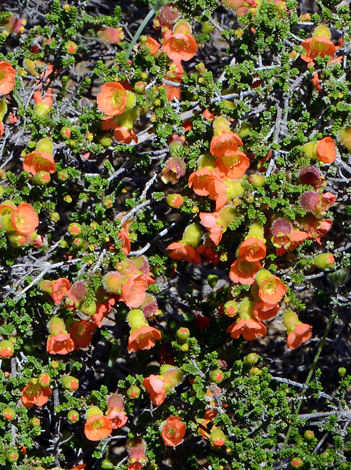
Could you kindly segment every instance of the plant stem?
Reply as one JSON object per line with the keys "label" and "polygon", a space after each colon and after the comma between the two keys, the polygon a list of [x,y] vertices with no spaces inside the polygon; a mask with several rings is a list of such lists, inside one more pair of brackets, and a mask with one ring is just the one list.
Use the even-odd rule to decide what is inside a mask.
{"label": "plant stem", "polygon": [[156,11],[159,7],[161,3],[161,1],[157,1],[156,3],[149,12],[148,14],[140,25],[127,49],[126,54],[126,59],[128,60],[133,48],[140,36],[146,25],[151,18],[152,18]]}
{"label": "plant stem", "polygon": [[[319,357],[323,348],[331,327],[333,321],[336,317],[336,312],[333,312],[330,316],[324,334],[320,343],[313,361],[312,366],[309,372],[305,382],[305,387],[302,392],[302,395],[305,395],[307,389],[316,368]],[[292,430],[292,425],[290,425],[285,439],[282,447],[282,451],[286,447],[290,437]],[[296,408],[296,414],[298,414],[302,405],[302,401],[299,402]]]}

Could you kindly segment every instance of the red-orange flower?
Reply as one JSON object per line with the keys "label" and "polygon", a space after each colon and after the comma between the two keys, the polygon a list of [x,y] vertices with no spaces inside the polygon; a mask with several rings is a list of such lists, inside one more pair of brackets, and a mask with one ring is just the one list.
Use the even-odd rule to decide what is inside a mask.
{"label": "red-orange flower", "polygon": [[280,302],[287,292],[287,286],[276,276],[271,276],[260,283],[258,295],[262,301],[268,304],[275,305]]}
{"label": "red-orange flower", "polygon": [[175,416],[170,416],[172,417],[167,418],[166,422],[162,425],[161,436],[165,443],[169,446],[176,446],[182,442],[186,432],[186,427],[184,422],[182,422],[180,418]]}
{"label": "red-orange flower", "polygon": [[201,258],[197,251],[190,245],[185,245],[181,242],[174,242],[167,247],[166,250],[170,250],[169,255],[172,259],[183,260],[189,263],[201,264]]}
{"label": "red-orange flower", "polygon": [[75,345],[80,348],[85,348],[89,346],[93,335],[96,330],[96,325],[90,321],[84,320],[80,320],[73,325],[69,333]]}
{"label": "red-orange flower", "polygon": [[86,438],[92,441],[99,441],[104,438],[110,435],[112,431],[112,424],[110,420],[106,416],[99,414],[95,414],[90,416],[86,422],[84,427],[84,431]]}
{"label": "red-orange flower", "polygon": [[53,157],[50,153],[46,152],[35,151],[26,155],[23,164],[23,169],[29,173],[34,175],[41,171],[46,171],[53,174],[56,170],[56,165]]}
{"label": "red-orange flower", "polygon": [[250,160],[241,150],[237,150],[230,155],[225,155],[218,157],[215,163],[215,167],[217,168],[221,175],[224,175],[230,179],[237,179],[243,176],[250,165]]}
{"label": "red-orange flower", "polygon": [[138,308],[142,304],[145,299],[145,293],[147,289],[148,285],[147,280],[144,275],[135,274],[128,277],[127,281],[122,284],[122,297],[126,304],[130,308]]}
{"label": "red-orange flower", "polygon": [[326,137],[322,139],[321,139],[316,147],[317,157],[319,160],[325,163],[330,164],[334,162],[336,158],[336,154],[335,145],[333,139],[330,137]]}
{"label": "red-orange flower", "polygon": [[216,157],[229,156],[229,157],[237,153],[245,155],[238,149],[239,145],[243,145],[243,142],[237,134],[230,132],[223,131],[220,135],[214,135],[211,141],[210,146],[210,153]]}
{"label": "red-orange flower", "polygon": [[71,337],[68,333],[61,332],[55,335],[50,335],[48,338],[46,347],[47,351],[51,354],[57,354],[64,355],[74,350],[75,345]]}
{"label": "red-orange flower", "polygon": [[144,379],[143,384],[146,390],[149,394],[151,400],[154,405],[159,406],[163,403],[165,399],[166,391],[164,385],[164,381],[160,376],[152,375]]}
{"label": "red-orange flower", "polygon": [[253,314],[256,319],[260,321],[264,321],[272,318],[276,316],[280,309],[279,303],[275,305],[269,304],[264,303],[266,302],[260,301],[254,305],[253,312]]}
{"label": "red-orange flower", "polygon": [[9,94],[13,89],[15,85],[15,70],[9,62],[5,61],[0,61],[0,93],[1,95],[5,94]]}
{"label": "red-orange flower", "polygon": [[188,180],[188,184],[189,188],[192,188],[195,193],[200,196],[209,196],[209,184],[211,180],[214,176],[219,176],[218,171],[206,166],[202,168],[191,173]]}
{"label": "red-orange flower", "polygon": [[287,345],[290,349],[294,349],[301,345],[303,343],[309,340],[312,336],[312,326],[311,326],[307,324],[297,324],[295,327],[294,331],[293,331],[288,334],[287,341]]}
{"label": "red-orange flower", "polygon": [[260,260],[265,258],[266,254],[266,246],[263,239],[253,237],[249,237],[240,245],[238,253],[240,257],[244,257],[247,261],[252,262],[256,262]]}
{"label": "red-orange flower", "polygon": [[163,45],[163,52],[167,54],[170,59],[180,63],[181,60],[188,61],[193,58],[197,51],[198,46],[195,40],[191,34],[187,34],[180,32],[170,35]]}
{"label": "red-orange flower", "polygon": [[148,325],[144,325],[139,328],[133,331],[129,337],[128,342],[128,349],[130,352],[134,352],[138,350],[146,350],[150,349],[155,346],[157,340],[161,340],[162,336],[160,331],[155,328],[151,327]]}
{"label": "red-orange flower", "polygon": [[151,37],[147,37],[146,43],[145,46],[146,47],[150,50],[151,55],[154,56],[158,51],[161,46],[155,39]]}
{"label": "red-orange flower", "polygon": [[12,212],[11,223],[15,230],[21,234],[26,235],[30,234],[36,229],[39,224],[39,218],[37,214],[31,205],[26,203],[21,203],[13,213]]}
{"label": "red-orange flower", "polygon": [[124,410],[124,405],[122,396],[116,393],[112,395],[107,399],[107,409],[108,407],[107,416],[111,423],[113,429],[118,429],[123,427],[127,423],[128,418]]}
{"label": "red-orange flower", "polygon": [[333,57],[336,51],[336,47],[334,45],[331,40],[324,36],[320,36],[318,37],[311,37],[302,42],[301,45],[305,50],[306,54],[301,55],[302,59],[307,62],[312,62],[315,58],[319,56],[323,58],[323,57],[328,56]]}
{"label": "red-orange flower", "polygon": [[262,265],[258,261],[254,262],[250,262],[245,259],[245,257],[240,257],[235,260],[232,264],[230,268],[229,276],[231,280],[236,283],[251,285],[255,282],[256,275]]}
{"label": "red-orange flower", "polygon": [[101,88],[100,92],[97,96],[98,109],[105,114],[109,116],[120,115],[125,109],[127,100],[127,96],[125,88],[121,84],[117,82],[110,82],[104,84]]}
{"label": "red-orange flower", "polygon": [[248,341],[256,339],[265,335],[267,331],[266,326],[261,322],[251,318],[246,319],[241,319],[236,323],[234,323],[227,329],[227,333],[229,333],[233,339],[238,339],[242,335],[244,339]]}
{"label": "red-orange flower", "polygon": [[32,408],[34,405],[41,406],[45,405],[48,402],[49,398],[52,394],[52,390],[48,387],[42,387],[39,383],[35,384],[29,383],[31,384],[26,385],[22,391],[22,395],[21,399],[23,404],[26,408]]}
{"label": "red-orange flower", "polygon": [[60,305],[61,304],[61,300],[64,298],[71,287],[70,281],[66,278],[60,278],[58,279],[52,283],[51,288],[52,292],[51,294],[52,298],[56,304]]}

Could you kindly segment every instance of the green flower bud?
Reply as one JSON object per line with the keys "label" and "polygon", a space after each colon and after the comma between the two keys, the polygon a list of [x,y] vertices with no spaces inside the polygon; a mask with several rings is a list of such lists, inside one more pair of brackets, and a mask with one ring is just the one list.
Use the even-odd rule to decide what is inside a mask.
{"label": "green flower bud", "polygon": [[134,385],[130,387],[129,387],[126,393],[127,393],[127,396],[131,399],[138,399],[140,395],[141,391],[141,390],[138,386]]}
{"label": "green flower bud", "polygon": [[8,407],[7,407],[2,410],[2,417],[6,420],[11,421],[16,417],[16,413],[15,409]]}
{"label": "green flower bud", "polygon": [[78,422],[80,418],[79,413],[77,410],[70,410],[67,414],[67,419],[73,424],[77,423]]}
{"label": "green flower bud", "polygon": [[212,430],[210,436],[210,444],[216,447],[220,447],[224,445],[226,441],[226,437],[223,431],[219,428],[216,428]]}
{"label": "green flower bud", "polygon": [[53,150],[53,142],[51,138],[46,137],[44,138],[43,138],[38,142],[36,146],[36,150],[42,152],[46,152],[52,154]]}
{"label": "green flower bud", "polygon": [[115,468],[114,464],[109,460],[108,459],[104,459],[101,463],[101,468],[104,469],[111,469]]}
{"label": "green flower bud", "polygon": [[60,216],[58,212],[51,212],[49,215],[50,220],[55,223],[59,221],[60,220]]}
{"label": "green flower bud", "polygon": [[249,371],[249,374],[253,376],[258,376],[262,375],[262,370],[256,367],[252,367]]}
{"label": "green flower bud", "polygon": [[91,316],[93,316],[96,312],[97,306],[95,301],[84,301],[80,307],[80,311],[85,314]]}
{"label": "green flower bud", "polygon": [[220,369],[216,369],[210,372],[210,378],[211,382],[218,384],[222,382],[223,378],[223,371]]}
{"label": "green flower bud", "polygon": [[32,179],[32,182],[37,185],[42,186],[47,185],[50,183],[51,179],[50,173],[45,171],[40,171],[34,175]]}
{"label": "green flower bud", "polygon": [[68,226],[67,230],[70,235],[74,237],[78,237],[81,231],[81,224],[77,223],[70,223]]}
{"label": "green flower bud", "polygon": [[260,357],[255,353],[249,353],[244,359],[244,363],[247,365],[254,365],[258,362]]}
{"label": "green flower bud", "polygon": [[314,265],[319,268],[323,269],[327,269],[332,267],[334,265],[335,261],[334,256],[330,253],[323,253],[319,255],[314,259]]}
{"label": "green flower bud", "polygon": [[105,198],[104,198],[102,202],[103,206],[107,209],[109,209],[113,207],[114,200],[113,197],[107,197]]}
{"label": "green flower bud", "polygon": [[39,418],[38,417],[34,417],[29,421],[30,427],[34,428],[38,428],[41,427],[41,422]]}
{"label": "green flower bud", "polygon": [[239,306],[237,302],[233,300],[234,301],[229,301],[224,304],[224,314],[230,317],[233,317],[237,315],[239,311]]}
{"label": "green flower bud", "polygon": [[38,376],[38,382],[42,387],[46,387],[50,385],[51,380],[51,376],[48,373],[44,372]]}
{"label": "green flower bud", "polygon": [[70,54],[74,54],[76,53],[78,49],[78,45],[73,41],[70,40],[65,42],[64,46],[66,53]]}
{"label": "green flower bud", "polygon": [[293,457],[290,462],[291,466],[294,468],[302,468],[304,463],[302,459],[299,457]]}
{"label": "green flower bud", "polygon": [[62,181],[63,182],[67,181],[69,178],[69,172],[68,174],[67,170],[61,170],[57,172],[57,176],[58,180]]}
{"label": "green flower bud", "polygon": [[72,376],[63,376],[65,377],[61,377],[60,381],[65,390],[71,391],[73,392],[77,390],[79,386],[79,380]]}
{"label": "green flower bud", "polygon": [[66,140],[70,138],[71,136],[71,129],[69,127],[65,126],[61,128],[60,133],[63,139]]}
{"label": "green flower bud", "polygon": [[99,138],[98,141],[102,146],[107,148],[107,147],[111,146],[112,142],[112,138],[111,135],[107,134],[105,134]]}
{"label": "green flower bud", "polygon": [[311,430],[306,430],[304,433],[304,439],[309,442],[314,440],[315,439],[315,435],[313,431]]}
{"label": "green flower bud", "polygon": [[188,328],[182,327],[176,331],[176,336],[178,341],[182,343],[186,341],[190,336],[190,331]]}
{"label": "green flower bud", "polygon": [[91,416],[96,415],[103,415],[103,413],[100,408],[97,407],[97,406],[93,406],[89,408],[86,413],[86,419],[88,420]]}
{"label": "green flower bud", "polygon": [[18,451],[14,449],[14,450],[9,451],[6,456],[6,460],[11,463],[15,462],[19,459],[19,455]]}
{"label": "green flower bud", "polygon": [[212,289],[217,285],[219,277],[215,274],[209,274],[207,277],[207,281],[209,285]]}
{"label": "green flower bud", "polygon": [[195,250],[198,246],[201,240],[202,236],[202,231],[201,227],[198,223],[194,223],[186,227],[186,228],[183,234],[183,236],[182,240],[185,245],[191,245]]}
{"label": "green flower bud", "polygon": [[11,341],[7,340],[1,340],[0,343],[0,358],[3,359],[12,357],[14,353],[14,346]]}
{"label": "green flower bud", "polygon": [[341,367],[338,369],[338,373],[342,378],[345,377],[345,376],[347,372],[346,368],[345,367]]}

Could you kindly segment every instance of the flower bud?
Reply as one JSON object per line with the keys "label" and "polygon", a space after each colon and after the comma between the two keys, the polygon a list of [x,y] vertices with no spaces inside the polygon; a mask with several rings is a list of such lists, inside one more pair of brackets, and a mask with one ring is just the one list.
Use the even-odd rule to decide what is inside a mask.
{"label": "flower bud", "polygon": [[79,380],[72,376],[63,376],[65,377],[61,377],[60,381],[65,390],[71,391],[73,392],[77,390],[79,386]]}
{"label": "flower bud", "polygon": [[79,309],[82,313],[86,315],[93,316],[96,312],[97,306],[95,301],[93,300],[91,301],[84,301],[81,305]]}
{"label": "flower bud", "polygon": [[17,450],[10,450],[6,455],[6,460],[11,463],[16,462],[19,458],[19,454]]}
{"label": "flower bud", "polygon": [[254,174],[250,176],[249,180],[252,185],[256,188],[263,187],[265,184],[265,176],[261,174]]}
{"label": "flower bud", "polygon": [[172,367],[164,373],[162,374],[164,382],[164,387],[166,391],[168,391],[174,388],[180,384],[183,381],[184,375],[182,371],[174,367]]}
{"label": "flower bud", "polygon": [[182,343],[186,341],[190,336],[190,331],[188,328],[182,327],[183,328],[179,328],[176,332],[176,336],[178,341]]}
{"label": "flower bud", "polygon": [[61,128],[60,133],[63,139],[66,140],[70,138],[71,136],[71,129],[69,127],[65,126]]}
{"label": "flower bud", "polygon": [[210,378],[211,382],[218,384],[222,382],[223,378],[223,371],[220,369],[216,369],[210,372]]}
{"label": "flower bud", "polygon": [[328,269],[332,267],[334,265],[335,261],[334,256],[330,253],[323,253],[314,258],[314,265],[319,268],[324,269]]}
{"label": "flower bud", "polygon": [[31,428],[37,428],[41,427],[41,422],[39,418],[37,417],[33,417],[30,421],[29,423]]}
{"label": "flower bud", "polygon": [[217,285],[219,277],[215,274],[209,274],[207,277],[207,281],[210,286],[212,289]]}
{"label": "flower bud", "polygon": [[237,302],[233,300],[234,301],[229,301],[224,304],[224,311],[225,315],[230,316],[228,317],[233,317],[237,315],[239,311],[239,306]]}
{"label": "flower bud", "polygon": [[[64,182],[68,180],[69,178],[69,174],[67,170],[61,170],[57,172],[57,177],[59,181]],[[72,202],[71,200],[70,202]]]}
{"label": "flower bud", "polygon": [[175,194],[171,194],[167,195],[166,200],[167,204],[171,207],[173,208],[177,208],[180,207],[183,203],[183,198],[180,194],[174,193]]}
{"label": "flower bud", "polygon": [[50,221],[55,222],[53,223],[57,223],[60,219],[60,216],[58,212],[51,212],[49,215]]}
{"label": "flower bud", "polygon": [[265,280],[273,276],[271,272],[265,269],[261,269],[257,274],[256,279],[257,284],[259,285]]}
{"label": "flower bud", "polygon": [[259,360],[259,356],[255,353],[249,353],[244,359],[244,363],[247,365],[255,365]]}
{"label": "flower bud", "polygon": [[253,376],[258,376],[262,375],[262,370],[256,367],[252,367],[249,371],[249,374]]}
{"label": "flower bud", "polygon": [[0,343],[0,358],[2,358],[3,359],[12,357],[14,353],[14,347],[11,341],[7,340],[1,340]]}
{"label": "flower bud", "polygon": [[41,117],[46,116],[50,113],[51,107],[49,107],[45,104],[43,103],[39,103],[34,105],[34,111],[37,116]]}
{"label": "flower bud", "polygon": [[69,204],[72,203],[73,200],[71,196],[69,195],[65,195],[63,199],[64,199],[65,202]]}
{"label": "flower bud", "polygon": [[107,209],[109,209],[113,207],[114,200],[113,197],[109,196],[109,197],[104,198],[102,202],[102,205]]}
{"label": "flower bud", "polygon": [[229,133],[230,131],[229,123],[226,119],[222,117],[219,117],[215,119],[213,123],[214,133],[215,136],[219,136],[224,132],[225,132]]}
{"label": "flower bud", "polygon": [[2,410],[2,417],[7,420],[10,421],[11,421],[16,417],[16,413],[15,409],[8,407],[7,407]]}
{"label": "flower bud", "polygon": [[51,377],[48,373],[44,372],[38,376],[38,382],[42,387],[46,387],[49,386],[51,381]]}
{"label": "flower bud", "polygon": [[289,332],[294,331],[295,327],[299,322],[299,321],[298,317],[296,313],[289,309],[284,313],[283,317],[283,321],[284,325],[288,331]]}
{"label": "flower bud", "polygon": [[290,462],[291,466],[294,468],[302,468],[304,463],[302,459],[299,457],[293,457]]}
{"label": "flower bud", "polygon": [[70,54],[74,54],[76,53],[78,49],[78,45],[73,41],[70,40],[65,42],[64,46],[66,53]]}
{"label": "flower bud", "polygon": [[264,229],[262,225],[256,222],[250,226],[247,238],[251,237],[256,238],[264,239]]}
{"label": "flower bud", "polygon": [[107,134],[105,134],[98,139],[99,144],[100,144],[104,147],[110,147],[112,143],[112,139],[111,135]]}
{"label": "flower bud", "polygon": [[346,374],[347,372],[346,368],[342,367],[341,366],[338,370],[338,374],[343,378]]}
{"label": "flower bud", "polygon": [[46,185],[50,183],[51,179],[50,173],[46,171],[39,171],[33,176],[32,181],[33,183],[37,185],[42,186]]}
{"label": "flower bud", "polygon": [[313,431],[311,430],[306,430],[304,433],[304,439],[308,442],[313,441],[315,439],[315,435]]}
{"label": "flower bud", "polygon": [[40,139],[36,146],[36,150],[40,152],[46,152],[52,154],[53,150],[53,143],[52,139],[51,139],[47,137]]}
{"label": "flower bud", "polygon": [[127,320],[131,328],[131,332],[137,330],[143,326],[148,324],[146,320],[143,312],[139,309],[133,309],[128,313],[127,318]]}
{"label": "flower bud", "polygon": [[67,414],[67,419],[73,424],[77,423],[78,422],[80,418],[79,413],[77,410],[70,410]]}
{"label": "flower bud", "polygon": [[75,237],[79,236],[79,235],[81,231],[81,224],[77,223],[70,223],[68,226],[67,230],[68,232],[71,236]]}
{"label": "flower bud", "polygon": [[131,399],[138,399],[140,395],[141,391],[141,390],[138,386],[134,385],[130,387],[129,387],[126,393],[127,393],[127,396]]}
{"label": "flower bud", "polygon": [[223,431],[219,428],[216,428],[212,430],[210,436],[210,444],[216,447],[220,447],[224,445],[226,441],[226,437]]}

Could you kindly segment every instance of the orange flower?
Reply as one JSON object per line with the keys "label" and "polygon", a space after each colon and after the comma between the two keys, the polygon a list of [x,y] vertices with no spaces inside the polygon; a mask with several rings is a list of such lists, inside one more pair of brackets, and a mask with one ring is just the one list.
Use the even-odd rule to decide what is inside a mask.
{"label": "orange flower", "polygon": [[282,256],[287,251],[291,251],[295,249],[299,246],[308,238],[308,234],[302,231],[298,230],[293,230],[289,237],[290,239],[289,243],[288,243],[283,247],[276,247],[276,252],[277,256]]}
{"label": "orange flower", "polygon": [[128,349],[130,352],[134,352],[138,350],[146,350],[150,349],[155,346],[157,340],[161,340],[162,336],[159,330],[148,325],[144,325],[139,328],[133,331],[129,337],[128,342]]}
{"label": "orange flower", "polygon": [[144,275],[135,274],[128,277],[127,281],[122,284],[122,298],[126,304],[130,308],[138,308],[142,304],[145,299],[145,295],[148,285],[147,280]]}
{"label": "orange flower", "polygon": [[58,279],[52,283],[51,288],[52,292],[51,294],[52,298],[56,304],[60,305],[61,304],[61,300],[64,298],[71,287],[70,281],[66,278],[60,278]]}
{"label": "orange flower", "polygon": [[213,247],[205,245],[203,245],[198,247],[197,252],[199,254],[204,257],[207,261],[207,262],[212,263],[216,266],[220,261],[219,255],[216,253]]}
{"label": "orange flower", "polygon": [[209,184],[211,180],[215,175],[219,176],[218,171],[206,166],[197,170],[190,174],[188,181],[189,188],[192,188],[195,193],[200,196],[209,196]]}
{"label": "orange flower", "polygon": [[294,349],[301,345],[303,343],[309,340],[312,336],[312,326],[311,326],[307,324],[301,324],[303,323],[295,325],[294,331],[293,331],[288,334],[287,341],[287,345],[290,349]]}
{"label": "orange flower", "polygon": [[214,157],[230,156],[238,152],[238,151],[245,156],[246,155],[238,150],[239,145],[243,145],[242,141],[238,135],[234,133],[230,132],[223,131],[220,135],[214,135],[211,141],[210,146],[210,152]]}
{"label": "orange flower", "polygon": [[181,60],[188,61],[193,58],[196,53],[198,49],[198,45],[193,37],[190,33],[186,33],[178,32],[170,35],[163,45],[163,52],[167,54],[170,59],[180,63]]}
{"label": "orange flower", "polygon": [[287,292],[287,286],[276,276],[271,276],[260,283],[258,295],[262,301],[273,306],[280,302]]}
{"label": "orange flower", "polygon": [[301,55],[301,58],[308,63],[313,61],[317,57],[319,56],[323,58],[327,56],[333,57],[336,51],[336,47],[334,45],[331,40],[324,36],[317,37],[311,37],[302,42],[301,45],[305,50],[306,54]]}
{"label": "orange flower", "polygon": [[53,91],[49,89],[48,91],[47,89],[46,95],[44,98],[41,96],[41,92],[39,89],[35,91],[33,95],[33,99],[35,104],[43,104],[49,109],[52,107],[53,101],[52,97]]}
{"label": "orange flower", "polygon": [[237,323],[233,323],[227,330],[227,333],[229,333],[233,339],[238,339],[242,335],[245,340],[250,341],[264,336],[267,332],[266,326],[261,322],[251,318],[245,319],[241,318]]}
{"label": "orange flower", "polygon": [[37,214],[31,205],[26,203],[21,203],[13,213],[11,219],[11,223],[15,230],[21,234],[26,235],[31,234],[36,228],[39,224],[39,218]]}
{"label": "orange flower", "polygon": [[49,398],[52,394],[52,390],[48,386],[42,387],[39,383],[34,384],[30,383],[30,384],[26,385],[22,391],[22,395],[21,399],[23,404],[26,408],[32,408],[34,405],[41,406],[45,405],[48,402]]}
{"label": "orange flower", "polygon": [[173,259],[179,260],[183,260],[189,263],[201,264],[201,258],[197,251],[190,245],[185,245],[181,242],[176,242],[169,245],[165,250],[170,250],[169,256]]}
{"label": "orange flower", "polygon": [[165,443],[169,446],[176,446],[182,442],[186,432],[186,427],[184,422],[182,422],[180,418],[175,416],[170,416],[172,417],[167,418],[166,422],[162,426],[161,432],[161,436]]}
{"label": "orange flower", "polygon": [[234,221],[237,216],[236,210],[233,206],[227,205],[218,212],[212,213],[200,213],[201,224],[205,227],[210,231],[210,238],[217,247],[222,238],[222,234],[226,231],[229,225]]}
{"label": "orange flower", "polygon": [[80,348],[85,348],[89,346],[93,335],[96,330],[96,325],[95,325],[89,321],[85,320],[80,320],[73,325],[69,333],[75,345]]}
{"label": "orange flower", "polygon": [[121,84],[117,82],[110,82],[104,84],[101,88],[101,90],[97,97],[98,109],[103,113],[109,116],[112,116],[122,114],[125,109],[127,100],[127,96],[125,88]]}
{"label": "orange flower", "polygon": [[330,137],[326,137],[322,139],[321,139],[316,147],[317,157],[319,160],[325,163],[330,164],[334,162],[336,158],[336,154],[335,145],[333,139]]}
{"label": "orange flower", "polygon": [[106,416],[99,414],[95,414],[90,416],[86,422],[84,427],[84,431],[86,438],[92,441],[99,441],[104,438],[108,437],[111,433],[113,428],[112,429],[112,424],[110,420]]}
{"label": "orange flower", "polygon": [[15,70],[9,62],[5,61],[0,61],[0,95],[7,94],[9,94],[13,89],[15,85]]}
{"label": "orange flower", "polygon": [[151,401],[155,406],[159,406],[163,403],[165,399],[166,393],[165,386],[164,388],[165,383],[162,376],[157,376],[153,374],[143,380],[143,385],[150,396]]}
{"label": "orange flower", "polygon": [[237,179],[243,176],[250,165],[250,161],[248,157],[244,153],[239,150],[237,150],[230,155],[224,155],[219,157],[216,161],[215,166],[219,171],[221,175],[226,175],[230,179]]}
{"label": "orange flower", "polygon": [[276,316],[280,309],[279,303],[275,305],[269,304],[264,303],[266,302],[260,301],[254,305],[253,312],[254,317],[258,320],[261,321],[267,320],[272,318]]}
{"label": "orange flower", "polygon": [[4,127],[2,122],[0,122],[0,140],[2,136],[4,131]]}
{"label": "orange flower", "polygon": [[55,335],[50,335],[48,338],[46,347],[47,351],[51,354],[57,354],[64,355],[74,350],[74,343],[72,339],[68,333],[61,332]]}
{"label": "orange flower", "polygon": [[329,219],[319,219],[313,215],[309,214],[309,215],[303,218],[300,222],[303,228],[307,230],[310,238],[315,238],[318,244],[321,245],[321,238],[327,236],[327,232],[329,231],[331,227],[333,222]]}
{"label": "orange flower", "polygon": [[151,37],[147,37],[147,38],[145,46],[146,47],[150,50],[151,55],[154,56],[158,51],[161,46],[156,40]]}
{"label": "orange flower", "polygon": [[138,142],[138,138],[133,128],[130,130],[126,127],[115,126],[113,134],[117,142],[126,144],[128,145],[133,141],[137,143]]}
{"label": "orange flower", "polygon": [[107,404],[107,409],[108,407],[107,416],[111,423],[113,429],[118,429],[123,427],[127,423],[128,418],[124,410],[124,405],[122,396],[116,393],[108,397]]}
{"label": "orange flower", "polygon": [[231,280],[235,283],[251,285],[255,282],[256,275],[262,265],[258,261],[254,262],[250,262],[245,259],[245,257],[240,257],[233,262],[230,268],[229,276]]}
{"label": "orange flower", "polygon": [[123,31],[122,28],[105,27],[105,28],[98,33],[100,38],[106,43],[111,44],[120,44],[124,38],[125,36]]}
{"label": "orange flower", "polygon": [[256,262],[260,260],[265,258],[266,254],[266,246],[263,239],[253,237],[249,237],[240,245],[238,253],[240,257],[244,257],[248,262]]}
{"label": "orange flower", "polygon": [[31,153],[26,155],[23,164],[23,169],[29,173],[34,175],[41,171],[46,171],[50,173],[54,173],[56,171],[56,167],[53,156],[47,152],[35,151]]}

